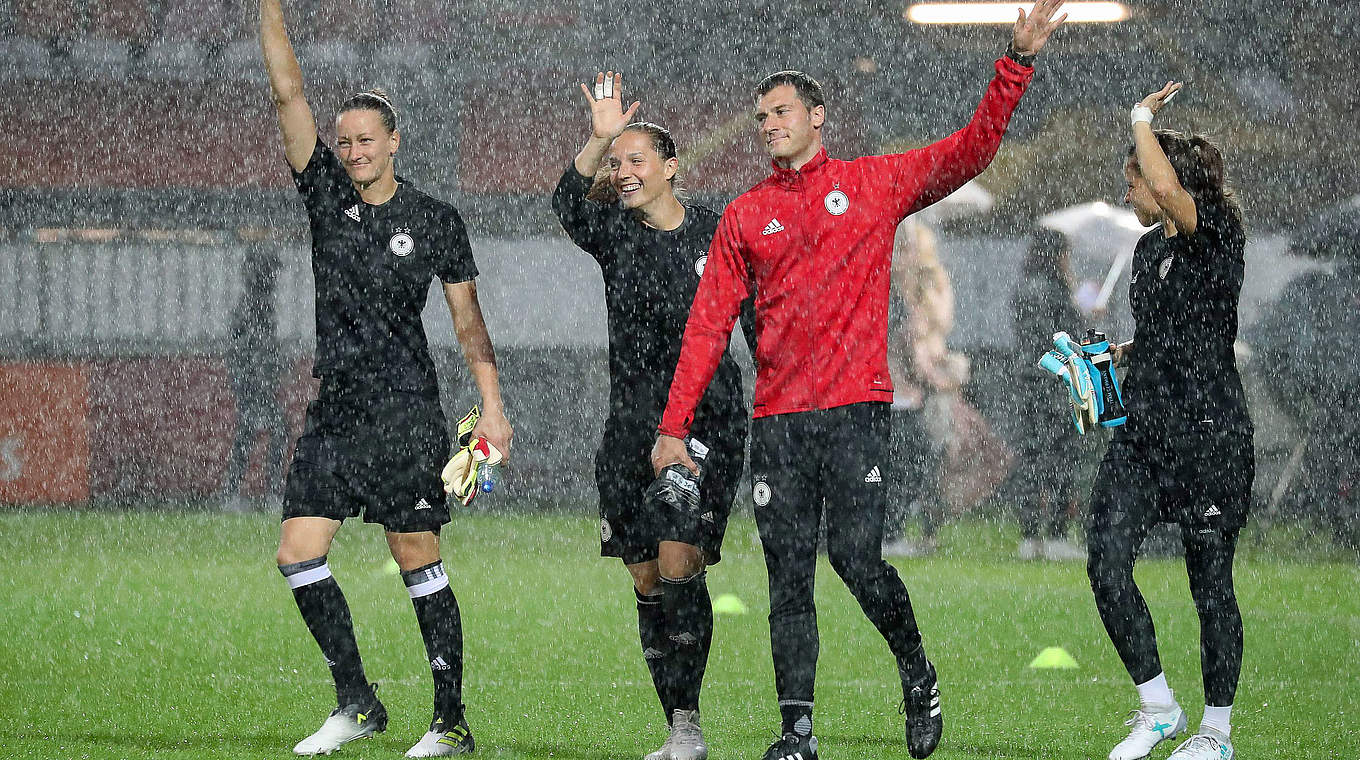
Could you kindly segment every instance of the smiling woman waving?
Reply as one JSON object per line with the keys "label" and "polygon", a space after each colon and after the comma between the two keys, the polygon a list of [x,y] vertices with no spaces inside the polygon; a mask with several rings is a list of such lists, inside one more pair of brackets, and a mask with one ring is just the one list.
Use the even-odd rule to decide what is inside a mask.
{"label": "smiling woman waving", "polygon": [[481,418],[475,433],[508,455],[512,431],[503,413],[495,358],[476,295],[476,269],[464,224],[454,208],[415,189],[394,174],[394,161],[402,142],[392,98],[379,89],[358,94],[341,103],[335,120],[335,151],[319,140],[315,119],[303,95],[302,76],[286,32],[279,0],[260,0],[260,30],[262,50],[283,137],[285,156],[309,214],[316,293],[316,352],[314,373],[320,380],[319,397],[310,404],[287,481],[277,561],[307,627],[319,645],[336,684],[337,706],[320,729],[293,748],[299,755],[328,754],[343,744],[385,730],[388,714],[364,674],[347,603],[328,566],[327,553],[343,520],[351,516],[382,525],[414,606],[431,665],[435,693],[432,728],[407,753],[411,758],[461,754],[474,749],[462,705],[462,628],[457,604],[440,558],[439,531],[451,519],[439,474],[451,447],[421,315],[432,279],[440,279],[460,346],[482,397]]}
{"label": "smiling woman waving", "polygon": [[[591,109],[592,134],[561,178],[553,198],[553,208],[571,239],[599,263],[604,278],[609,335],[610,405],[595,461],[601,515],[601,555],[620,558],[631,574],[636,596],[641,646],[671,731],[668,740],[648,760],[698,760],[708,755],[699,724],[699,694],[712,636],[713,617],[704,568],[718,562],[725,528],[743,466],[747,421],[739,369],[728,349],[719,364],[714,381],[699,408],[688,447],[704,453],[704,471],[697,501],[684,510],[643,496],[653,478],[648,453],[674,371],[689,310],[704,269],[719,214],[701,206],[684,204],[676,195],[675,183],[679,164],[670,132],[653,123],[630,122],[640,103],[622,109],[621,74],[597,73],[593,90],[581,85]],[[609,169],[606,177],[594,183],[602,164]]]}

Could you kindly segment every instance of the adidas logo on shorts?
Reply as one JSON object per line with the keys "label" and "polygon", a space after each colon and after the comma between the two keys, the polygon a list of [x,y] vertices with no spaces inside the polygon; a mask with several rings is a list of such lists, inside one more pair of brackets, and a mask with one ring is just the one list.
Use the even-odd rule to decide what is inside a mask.
{"label": "adidas logo on shorts", "polygon": [[1204,517],[1210,517],[1221,516],[1221,511],[1214,505],[1210,505],[1204,513]]}
{"label": "adidas logo on shorts", "polygon": [[415,504],[414,509],[417,510],[424,510],[432,508],[431,504],[424,498],[422,498]]}
{"label": "adidas logo on shorts", "polygon": [[864,479],[864,483],[882,483],[882,477],[878,466],[874,466]]}

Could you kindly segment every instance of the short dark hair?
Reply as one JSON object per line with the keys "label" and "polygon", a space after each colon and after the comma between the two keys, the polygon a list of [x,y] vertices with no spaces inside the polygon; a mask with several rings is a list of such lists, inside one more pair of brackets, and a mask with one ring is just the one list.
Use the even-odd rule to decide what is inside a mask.
{"label": "short dark hair", "polygon": [[340,114],[354,110],[373,110],[379,113],[384,126],[390,134],[397,131],[397,112],[391,101],[391,97],[385,90],[378,88],[372,88],[366,91],[357,94],[344,101],[339,110]]}
{"label": "short dark hair", "polygon": [[755,92],[755,97],[759,99],[774,89],[784,85],[790,85],[794,87],[800,101],[810,110],[818,106],[825,106],[825,101],[822,86],[818,81],[803,72],[791,70],[785,70],[767,76],[758,85]]}

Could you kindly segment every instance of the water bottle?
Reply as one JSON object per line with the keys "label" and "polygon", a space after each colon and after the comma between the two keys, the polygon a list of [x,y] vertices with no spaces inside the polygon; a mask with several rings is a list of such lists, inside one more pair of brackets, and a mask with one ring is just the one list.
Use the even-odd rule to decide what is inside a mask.
{"label": "water bottle", "polygon": [[1114,370],[1109,342],[1104,334],[1093,329],[1088,329],[1081,343],[1082,358],[1089,364],[1098,380],[1096,394],[1100,405],[1099,422],[1103,427],[1113,427],[1121,425],[1127,420],[1127,413],[1122,401],[1122,396]]}
{"label": "water bottle", "polygon": [[496,465],[488,464],[483,464],[479,469],[477,478],[480,491],[487,494],[493,492],[497,481],[496,474]]}

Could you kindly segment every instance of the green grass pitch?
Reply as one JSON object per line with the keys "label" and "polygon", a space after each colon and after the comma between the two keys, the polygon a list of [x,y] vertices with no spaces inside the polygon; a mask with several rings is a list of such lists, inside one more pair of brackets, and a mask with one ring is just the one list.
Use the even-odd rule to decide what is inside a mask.
{"label": "green grass pitch", "polygon": [[[328,673],[274,566],[277,518],[206,513],[10,510],[0,514],[0,758],[285,758],[295,742],[315,729],[334,704]],[[660,744],[664,726],[640,655],[628,575],[617,562],[598,558],[598,522],[584,515],[459,515],[445,534],[444,554],[466,626],[466,701],[480,756],[490,758],[637,759]],[[947,732],[936,758],[1040,758],[1100,760],[1125,731],[1121,722],[1136,698],[1096,615],[1081,563],[1025,564],[1013,560],[1014,528],[972,521],[947,528],[945,554],[926,560],[897,560],[941,678]],[[1360,759],[1360,573],[1352,557],[1292,551],[1292,537],[1254,531],[1245,536],[1236,571],[1248,642],[1234,719],[1238,756],[1244,760]],[[352,522],[343,528],[329,559],[351,605],[366,666],[392,716],[387,733],[343,747],[337,758],[398,758],[430,721],[430,676],[409,599],[389,563],[379,528]],[[749,614],[719,616],[703,700],[704,725],[714,758],[759,758],[778,725],[769,652],[765,571],[749,517],[730,525],[724,562],[710,571],[711,590],[740,596]],[[901,694],[887,648],[823,559],[818,569],[818,608],[822,639],[815,726],[826,759],[907,758],[897,706]],[[1196,726],[1202,701],[1196,616],[1180,561],[1148,559],[1139,564],[1138,578],[1155,616],[1167,674]],[[1027,663],[1047,646],[1063,646],[1080,665],[1076,670],[1029,670]]]}

